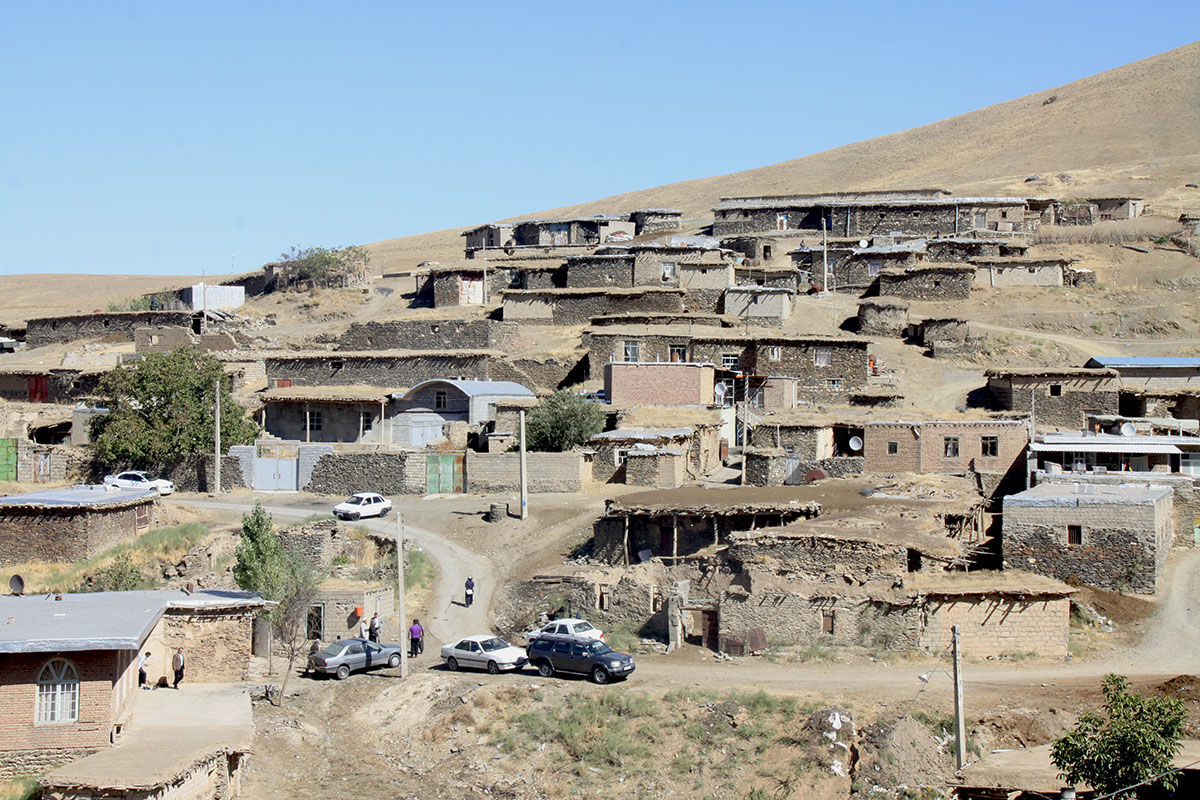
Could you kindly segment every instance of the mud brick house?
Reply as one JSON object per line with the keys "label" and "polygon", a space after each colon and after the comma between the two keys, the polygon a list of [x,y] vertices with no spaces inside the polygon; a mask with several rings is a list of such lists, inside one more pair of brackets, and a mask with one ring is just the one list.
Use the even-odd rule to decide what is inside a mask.
{"label": "mud brick house", "polygon": [[262,397],[261,423],[266,433],[282,439],[309,442],[385,444],[389,442],[388,407],[392,389],[372,386],[294,386],[268,390]]}
{"label": "mud brick house", "polygon": [[1134,416],[1172,418],[1180,420],[1200,420],[1200,388],[1142,388],[1134,387],[1122,390],[1120,401],[1122,412]]}
{"label": "mud brick house", "polygon": [[0,365],[0,399],[44,403],[69,403],[92,396],[95,392],[101,377],[108,370],[36,366]]}
{"label": "mud brick house", "polygon": [[486,380],[505,372],[507,367],[501,360],[504,354],[494,350],[447,350],[315,351],[276,352],[264,359],[267,382],[270,387],[283,389],[298,386],[376,386],[381,387],[412,386],[423,381],[452,375],[470,379]]}
{"label": "mud brick house", "polygon": [[194,333],[190,327],[175,326],[137,327],[134,332],[135,353],[168,353],[181,347],[193,347],[206,352],[218,352],[234,350],[238,347],[237,341],[230,332]]}
{"label": "mud brick house", "polygon": [[777,231],[755,232],[719,239],[721,246],[743,255],[742,265],[747,268],[764,267],[785,267],[790,265],[789,252],[811,241],[814,236],[810,231]]}
{"label": "mud brick house", "polygon": [[517,325],[489,319],[423,319],[354,322],[338,341],[337,348],[345,351],[404,350],[430,350],[459,349],[502,350],[509,347],[518,334]]}
{"label": "mud brick house", "polygon": [[499,250],[506,246],[511,246],[515,244],[515,223],[493,223],[479,226],[463,232],[461,236],[465,238],[465,248],[468,258],[472,258],[472,252],[478,250]]}
{"label": "mud brick house", "polygon": [[729,286],[724,292],[724,313],[745,320],[748,324],[767,325],[780,325],[789,318],[791,314],[795,291],[789,288],[758,286],[739,286]]}
{"label": "mud brick house", "polygon": [[806,291],[810,285],[811,277],[804,271],[787,264],[760,265],[756,266],[744,263],[734,269],[734,279],[731,283],[738,285],[769,287]]}
{"label": "mud brick house", "polygon": [[974,351],[978,343],[976,339],[970,335],[970,326],[966,320],[958,318],[926,318],[915,326],[915,338],[920,345],[927,348],[931,356],[936,358]]}
{"label": "mud brick house", "polygon": [[1072,484],[1042,484],[1003,499],[1003,555],[1005,568],[1022,569],[1062,579],[1070,579],[1107,590],[1153,594],[1165,567],[1169,548],[1173,538],[1172,488],[1161,486],[1133,486],[1080,483]]}
{"label": "mud brick house", "polygon": [[458,306],[482,305],[489,300],[484,269],[480,267],[469,267],[434,265],[429,267],[422,293],[432,298],[432,303],[435,308]]}
{"label": "mud brick house", "polygon": [[626,452],[625,475],[625,484],[633,486],[644,486],[658,488],[675,488],[680,486],[689,478],[686,466],[686,453],[683,449],[644,444],[636,444]]}
{"label": "mud brick house", "polygon": [[1094,413],[1118,414],[1121,383],[1120,374],[1113,368],[1037,367],[1031,368],[990,369],[985,372],[987,389],[998,409],[1029,415],[1036,427],[1058,427],[1080,430],[1085,423],[1085,415]]}
{"label": "mud brick house", "polygon": [[684,313],[685,290],[671,287],[597,288],[585,287],[519,290],[506,290],[501,293],[503,300],[503,317],[505,321],[516,321],[527,324],[585,325],[595,316],[627,312],[666,313]]}
{"label": "mud brick house", "polygon": [[156,491],[124,489],[101,486],[81,486],[69,489],[44,490],[0,498],[0,564],[14,564],[32,561],[71,562],[93,556],[116,544],[131,540],[150,527],[158,495]]}
{"label": "mud brick house", "polygon": [[875,285],[881,272],[887,269],[901,269],[918,266],[925,260],[926,246],[924,239],[915,239],[897,243],[889,241],[864,248],[854,242],[843,243],[833,248],[819,243],[795,249],[789,253],[796,268],[808,272],[814,285],[823,285],[826,278],[826,258],[828,263],[829,288],[838,291],[864,291]]}
{"label": "mud brick house", "polygon": [[807,483],[807,474],[814,469],[822,469],[828,476],[839,477],[861,473],[863,469],[862,444],[864,432],[862,419],[853,417],[851,413],[844,415],[808,413],[797,411],[787,411],[764,416],[747,426],[747,444],[759,451],[760,469],[768,470],[755,480],[746,479],[754,485],[795,485]]}
{"label": "mud brick house", "polygon": [[565,285],[570,288],[600,287],[629,288],[635,285],[634,270],[635,257],[633,253],[623,249],[611,248],[604,248],[594,253],[572,256],[566,259],[563,269],[565,277]]}
{"label": "mud brick house", "polygon": [[627,455],[636,448],[646,451],[652,448],[672,456],[668,451],[678,451],[684,454],[683,469],[689,479],[697,478],[710,472],[719,465],[719,445],[716,425],[693,425],[676,427],[621,427],[597,434],[588,440],[587,447],[593,451],[592,476],[595,481],[609,483],[627,483]]}
{"label": "mud brick house", "polygon": [[196,591],[162,590],[0,597],[0,616],[9,621],[0,634],[0,777],[43,772],[50,767],[105,749],[118,741],[131,712],[131,700],[137,689],[138,653],[150,650],[147,672],[151,684],[165,680],[170,670],[170,653],[182,646],[188,661],[187,680],[192,683],[244,681],[248,679],[253,619],[269,604],[257,595],[235,591]]}
{"label": "mud brick house", "polygon": [[975,286],[983,288],[1018,286],[1063,286],[1069,284],[1066,279],[1073,259],[1060,257],[1041,257],[1018,256],[1014,257],[976,257],[971,260],[976,265]]}
{"label": "mud brick house", "polygon": [[975,232],[1026,233],[1026,203],[1023,197],[950,197],[942,190],[909,191],[724,198],[714,207],[713,236],[726,237],[758,231],[784,230],[827,231],[829,236],[868,238],[878,235],[904,234],[917,236],[960,235]]}
{"label": "mud brick house", "polygon": [[496,417],[497,402],[514,398],[532,399],[535,395],[527,388],[514,382],[504,381],[449,379],[440,378],[422,382],[406,392],[392,395],[391,424],[391,441],[401,446],[419,448],[443,437],[447,424],[458,422],[468,425],[469,435],[480,436]]}
{"label": "mud brick house", "polygon": [[858,333],[866,335],[874,335],[894,337],[904,337],[908,328],[909,301],[900,298],[886,297],[876,297],[862,300],[859,305],[857,315]]}
{"label": "mud brick house", "polygon": [[354,638],[360,635],[359,624],[364,617],[368,619],[376,613],[385,620],[395,616],[395,588],[388,584],[340,578],[328,578],[321,583],[309,611],[305,638],[325,642],[346,638]]}
{"label": "mud brick house", "polygon": [[494,403],[494,415],[486,435],[486,448],[488,452],[506,452],[509,446],[518,442],[520,414],[523,410],[527,414],[539,404],[537,397],[520,396],[497,397]]}
{"label": "mud brick house", "polygon": [[1029,250],[1029,243],[1023,239],[1012,239],[1000,238],[990,236],[948,237],[932,237],[925,240],[925,256],[928,261],[941,263],[958,262],[974,262],[980,258],[1014,257],[1022,256]]}
{"label": "mud brick house", "polygon": [[613,406],[643,405],[712,405],[714,401],[715,366],[710,363],[675,362],[610,362],[604,365],[605,400]]}
{"label": "mud brick house", "polygon": [[900,269],[883,269],[878,276],[878,294],[909,299],[942,301],[968,298],[975,279],[975,268],[970,265],[925,263],[919,266]]}
{"label": "mud brick house", "polygon": [[103,312],[34,319],[28,320],[25,341],[30,349],[50,344],[70,342],[75,340],[119,335],[129,341],[134,341],[134,331],[139,327],[156,326],[188,327],[199,333],[200,316],[188,311],[142,311],[138,312]]}
{"label": "mud brick house", "polygon": [[1200,358],[1176,357],[1143,357],[1129,356],[1119,357],[1097,356],[1089,359],[1084,366],[1088,368],[1114,369],[1120,375],[1122,387],[1127,389],[1144,388],[1150,389],[1171,388],[1193,388],[1200,394]]}
{"label": "mud brick house", "polygon": [[680,230],[683,212],[677,209],[655,208],[633,210],[629,216],[635,227],[634,233],[638,236],[659,233],[672,233]]}

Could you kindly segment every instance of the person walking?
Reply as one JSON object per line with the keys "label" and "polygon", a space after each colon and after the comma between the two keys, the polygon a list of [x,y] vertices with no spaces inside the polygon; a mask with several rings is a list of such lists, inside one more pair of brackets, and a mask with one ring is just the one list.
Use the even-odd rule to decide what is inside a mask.
{"label": "person walking", "polygon": [[182,647],[180,647],[174,655],[172,659],[172,666],[174,673],[173,689],[179,690],[179,683],[183,680],[184,674],[185,660]]}
{"label": "person walking", "polygon": [[370,620],[369,629],[369,640],[377,643],[380,641],[381,627],[381,622],[378,613],[375,613]]}
{"label": "person walking", "polygon": [[150,690],[150,688],[147,684],[147,665],[151,655],[149,649],[139,656],[138,671],[138,685],[140,689]]}
{"label": "person walking", "polygon": [[424,631],[417,618],[413,618],[413,623],[409,629],[410,644],[409,653],[409,658],[415,658],[423,652],[423,637]]}
{"label": "person walking", "polygon": [[472,577],[469,576],[465,583],[465,607],[472,607],[475,584]]}

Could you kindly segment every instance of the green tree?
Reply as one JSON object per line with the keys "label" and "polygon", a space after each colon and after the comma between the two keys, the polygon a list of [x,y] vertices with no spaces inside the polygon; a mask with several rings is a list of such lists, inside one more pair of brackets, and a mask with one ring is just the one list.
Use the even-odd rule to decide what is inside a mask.
{"label": "green tree", "polygon": [[214,390],[217,379],[221,381],[221,438],[223,446],[252,444],[259,427],[246,416],[245,410],[230,395],[230,381],[219,361],[193,347],[183,347],[167,353],[152,354],[131,366],[119,366],[102,377],[97,394],[110,413],[93,417],[90,430],[95,453],[106,464],[153,465],[174,462],[197,454],[213,452],[214,444]]}
{"label": "green tree", "polygon": [[371,255],[358,245],[340,248],[315,247],[304,249],[293,247],[280,256],[280,263],[288,273],[290,279],[328,285],[340,283],[344,284],[359,281],[366,277]]}
{"label": "green tree", "polygon": [[116,556],[112,562],[96,572],[74,590],[78,592],[100,592],[137,590],[145,584],[145,577],[141,571],[133,562],[132,556],[128,553],[123,553]]}
{"label": "green tree", "polygon": [[559,391],[542,402],[529,416],[526,426],[527,448],[536,451],[566,451],[578,446],[604,428],[605,416],[602,406],[567,391]]}
{"label": "green tree", "polygon": [[[1131,692],[1127,679],[1115,674],[1106,674],[1103,679],[1104,713],[1088,712],[1081,715],[1075,728],[1052,744],[1051,757],[1062,778],[1072,784],[1087,782],[1104,795],[1140,783],[1171,769],[1173,758],[1180,750],[1185,710],[1181,701],[1169,698],[1144,697]],[[1171,773],[1154,782],[1167,790],[1174,789],[1179,774]],[[1138,797],[1137,789],[1119,795],[1125,798]]]}

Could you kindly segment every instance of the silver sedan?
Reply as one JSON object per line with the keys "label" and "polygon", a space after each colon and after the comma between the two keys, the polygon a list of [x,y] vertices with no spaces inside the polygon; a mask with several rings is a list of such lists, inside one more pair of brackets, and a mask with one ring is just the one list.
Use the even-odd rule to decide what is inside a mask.
{"label": "silver sedan", "polygon": [[401,665],[402,647],[377,643],[362,639],[346,639],[337,641],[326,648],[309,656],[308,663],[306,671],[321,674],[331,674],[341,681],[347,678],[351,672],[387,666],[393,668]]}
{"label": "silver sedan", "polygon": [[490,635],[476,635],[466,637],[454,643],[445,645],[441,649],[441,656],[445,661],[447,669],[455,671],[461,668],[470,668],[485,669],[493,675],[502,671],[519,669],[527,663],[527,658],[524,648],[516,647],[497,637]]}

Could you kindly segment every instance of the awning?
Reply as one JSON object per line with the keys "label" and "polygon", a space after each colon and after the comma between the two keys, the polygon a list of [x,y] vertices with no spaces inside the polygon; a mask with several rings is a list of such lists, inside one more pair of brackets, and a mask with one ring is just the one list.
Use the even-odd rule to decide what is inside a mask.
{"label": "awning", "polygon": [[1059,443],[1044,443],[1034,442],[1029,445],[1030,449],[1036,452],[1092,452],[1126,454],[1178,454],[1182,452],[1176,445],[1161,443],[1113,442]]}

